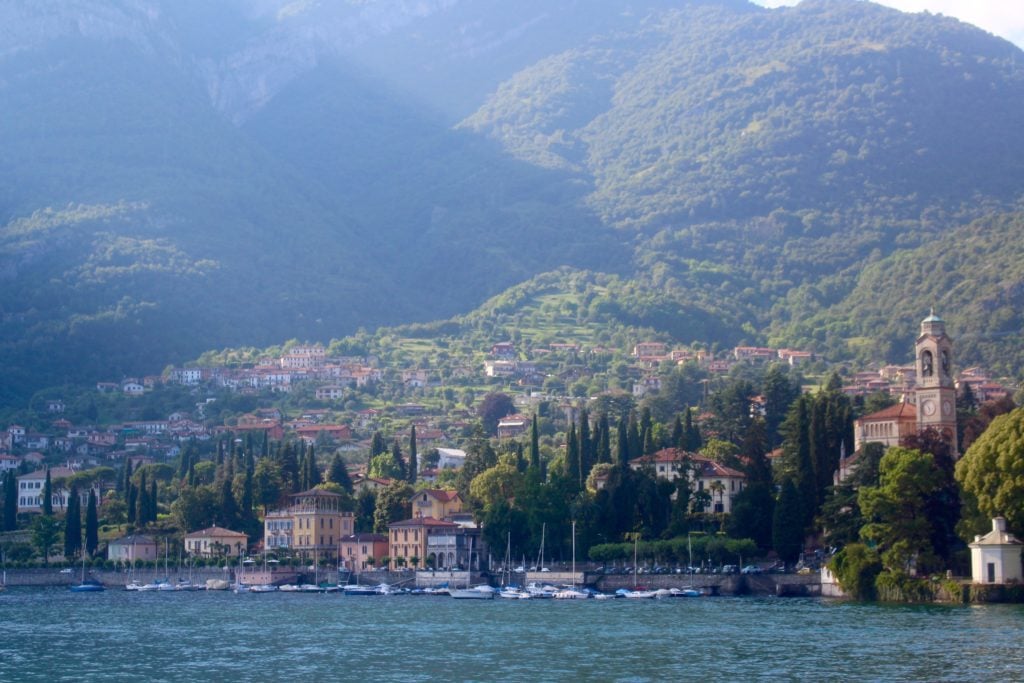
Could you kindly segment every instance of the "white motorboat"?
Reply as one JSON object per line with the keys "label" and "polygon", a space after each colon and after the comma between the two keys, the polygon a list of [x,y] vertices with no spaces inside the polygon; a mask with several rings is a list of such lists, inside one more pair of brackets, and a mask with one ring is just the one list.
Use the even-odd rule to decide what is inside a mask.
{"label": "white motorboat", "polygon": [[480,585],[475,587],[460,589],[449,589],[450,596],[456,599],[465,599],[488,600],[494,598],[497,592],[493,587],[486,585]]}

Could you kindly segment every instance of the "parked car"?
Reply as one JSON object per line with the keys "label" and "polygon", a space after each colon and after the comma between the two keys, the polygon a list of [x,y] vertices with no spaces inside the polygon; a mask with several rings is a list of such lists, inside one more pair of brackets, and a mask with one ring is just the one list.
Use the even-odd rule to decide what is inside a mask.
{"label": "parked car", "polygon": [[759,566],[755,565],[748,565],[742,568],[741,573],[746,574],[761,574],[762,570]]}
{"label": "parked car", "polygon": [[64,568],[60,570],[61,575],[62,574],[70,574],[74,571],[70,568]]}

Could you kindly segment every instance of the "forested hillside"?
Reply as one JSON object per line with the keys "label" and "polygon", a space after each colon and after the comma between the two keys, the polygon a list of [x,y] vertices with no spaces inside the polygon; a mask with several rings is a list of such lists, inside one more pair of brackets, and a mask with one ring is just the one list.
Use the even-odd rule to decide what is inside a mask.
{"label": "forested hillside", "polygon": [[[808,0],[796,8],[768,10],[741,0],[507,4],[493,0],[333,3],[79,0],[45,5],[19,0],[0,7],[0,119],[0,402],[16,404],[43,386],[151,373],[219,347],[340,338],[359,329],[456,317],[540,273],[586,271],[612,283],[585,301],[592,319],[637,326],[687,342],[727,345],[774,338],[838,356],[852,352],[824,316],[858,310],[860,276],[885,278],[884,258],[915,258],[973,219],[1011,209],[1018,199],[1024,139],[1018,120],[1024,98],[1024,54],[1007,42],[945,17],[903,14],[864,2]],[[918,309],[881,311],[853,331],[866,338],[900,329],[933,302],[913,300]],[[1011,319],[993,326],[989,340],[964,347],[965,358],[990,363],[1000,360]],[[978,301],[1010,301],[995,279],[981,281]]]}

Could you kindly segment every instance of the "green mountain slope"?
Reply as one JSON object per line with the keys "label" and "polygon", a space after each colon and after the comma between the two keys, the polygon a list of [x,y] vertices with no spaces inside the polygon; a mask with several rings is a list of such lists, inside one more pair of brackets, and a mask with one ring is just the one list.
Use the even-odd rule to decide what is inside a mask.
{"label": "green mountain slope", "polygon": [[850,210],[902,218],[918,216],[924,208],[939,204],[953,209],[979,195],[1010,199],[1019,191],[1014,181],[1024,170],[1024,131],[1014,123],[1024,95],[1024,76],[1019,48],[954,20],[928,15],[912,15],[853,0],[807,0],[797,7],[769,12],[716,3],[686,6],[661,15],[634,33],[614,35],[543,60],[502,85],[491,99],[462,125],[493,137],[518,156],[549,167],[572,169],[595,184],[590,202],[609,222],[648,230],[727,219],[747,219],[777,210]]}
{"label": "green mountain slope", "polygon": [[[0,198],[0,402],[16,403],[40,386],[148,373],[214,348],[340,337],[362,327],[444,319],[472,309],[506,289],[546,271],[608,273],[583,303],[590,318],[722,345],[778,337],[819,340],[809,321],[853,293],[864,265],[932,242],[960,224],[1012,205],[1021,189],[1024,134],[1017,121],[1024,99],[1023,55],[1014,46],[944,17],[902,14],[863,2],[810,0],[795,8],[770,11],[740,0],[565,3],[444,0],[321,3],[80,0],[46,4],[15,0],[0,9]],[[452,115],[476,111],[453,130]]]}
{"label": "green mountain slope", "polygon": [[907,362],[912,359],[912,342],[918,332],[917,323],[932,308],[945,319],[957,346],[957,361],[960,366],[982,363],[1001,375],[1019,377],[1024,363],[1024,343],[1020,334],[1024,326],[1024,213],[1013,213],[986,218],[946,234],[943,238],[913,250],[900,251],[867,267],[859,277],[851,294],[834,306],[824,307],[797,323],[776,328],[777,339],[800,345],[842,352],[865,359]]}

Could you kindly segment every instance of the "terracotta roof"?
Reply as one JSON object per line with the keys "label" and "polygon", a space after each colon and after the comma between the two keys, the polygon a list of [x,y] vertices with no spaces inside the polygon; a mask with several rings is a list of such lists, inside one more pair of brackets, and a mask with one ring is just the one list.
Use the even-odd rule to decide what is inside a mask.
{"label": "terracotta roof", "polygon": [[652,454],[633,459],[630,463],[648,464],[665,463],[678,463],[688,459],[698,469],[700,477],[746,477],[743,473],[697,454],[674,448],[667,448]]}
{"label": "terracotta roof", "polygon": [[414,497],[423,494],[427,494],[442,502],[449,502],[459,497],[458,491],[453,490],[427,489],[416,492]]}
{"label": "terracotta roof", "polygon": [[187,534],[185,538],[198,538],[218,536],[246,537],[246,534],[217,526],[213,526],[205,529]]}
{"label": "terracotta roof", "polygon": [[897,404],[871,414],[860,417],[858,421],[878,421],[898,419],[916,419],[916,408],[912,404],[906,403],[897,403]]}
{"label": "terracotta roof", "polygon": [[663,463],[678,462],[688,458],[693,459],[702,458],[698,454],[686,451],[676,448],[667,448],[658,451],[652,454],[646,455],[630,460],[631,463],[638,463],[642,464],[651,463]]}
{"label": "terracotta roof", "polygon": [[354,535],[343,536],[340,540],[341,543],[350,542],[360,543],[363,542],[387,542],[388,538],[384,535],[371,533],[359,533]]}
{"label": "terracotta roof", "polygon": [[460,525],[451,522],[445,521],[430,517],[419,517],[389,524],[389,528],[400,527],[423,527],[456,528]]}

